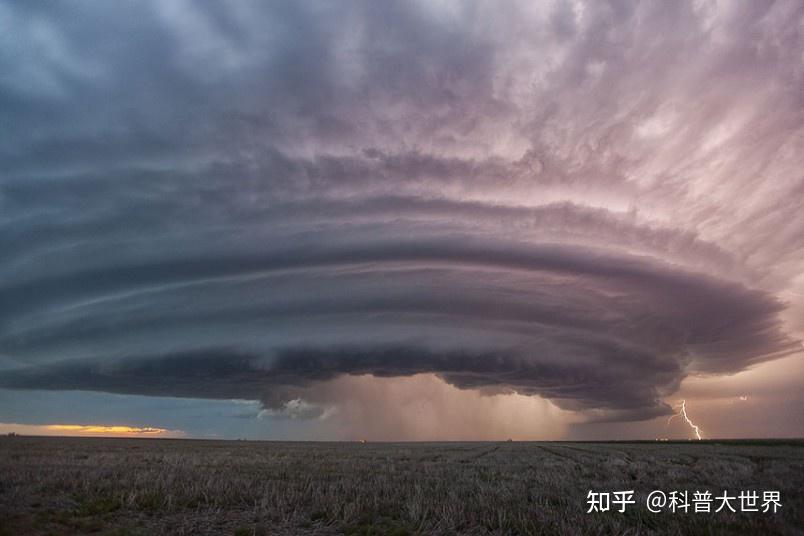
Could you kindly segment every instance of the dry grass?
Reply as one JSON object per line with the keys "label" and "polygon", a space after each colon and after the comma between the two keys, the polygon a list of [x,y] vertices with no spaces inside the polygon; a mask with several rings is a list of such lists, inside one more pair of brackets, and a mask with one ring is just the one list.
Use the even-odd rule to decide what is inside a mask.
{"label": "dry grass", "polygon": [[[804,442],[652,443],[478,443],[384,444],[237,442],[175,440],[47,438],[0,438],[0,534],[239,534],[623,534],[803,534],[804,520]],[[651,514],[639,503],[624,513],[586,514],[586,490],[636,489],[638,499],[654,489],[690,491],[707,488],[713,491],[781,490],[784,507],[780,513]]]}

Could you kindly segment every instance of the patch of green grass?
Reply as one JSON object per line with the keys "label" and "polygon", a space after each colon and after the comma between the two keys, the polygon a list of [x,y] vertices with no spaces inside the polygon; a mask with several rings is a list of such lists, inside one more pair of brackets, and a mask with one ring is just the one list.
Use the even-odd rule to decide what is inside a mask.
{"label": "patch of green grass", "polygon": [[0,536],[14,536],[15,532],[12,529],[11,524],[7,519],[0,518]]}
{"label": "patch of green grass", "polygon": [[88,533],[100,532],[104,527],[103,521],[95,517],[82,517],[77,515],[75,510],[60,510],[58,511],[51,511],[43,513],[39,518],[41,524],[52,523],[78,531]]}
{"label": "patch of green grass", "polygon": [[75,515],[80,517],[99,516],[113,512],[120,509],[121,505],[120,501],[114,498],[102,497],[104,498],[97,498],[81,501],[75,512]]}
{"label": "patch of green grass", "polygon": [[165,502],[163,494],[155,491],[149,491],[139,495],[136,500],[136,508],[148,512],[157,512],[161,510]]}
{"label": "patch of green grass", "polygon": [[343,532],[348,536],[411,536],[413,533],[406,525],[398,521],[386,518],[381,518],[375,521],[363,521],[353,525],[349,525],[343,528]]}
{"label": "patch of green grass", "polygon": [[318,510],[311,513],[310,516],[311,521],[315,522],[316,521],[321,521],[326,520],[328,516],[327,512],[322,510]]}

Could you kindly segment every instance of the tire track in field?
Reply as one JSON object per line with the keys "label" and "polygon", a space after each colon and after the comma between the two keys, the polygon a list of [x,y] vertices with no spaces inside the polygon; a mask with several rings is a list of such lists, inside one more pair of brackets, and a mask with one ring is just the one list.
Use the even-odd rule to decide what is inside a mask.
{"label": "tire track in field", "polygon": [[579,463],[579,460],[572,456],[568,454],[563,453],[556,447],[549,447],[542,445],[535,445],[539,448],[556,457],[566,460],[572,461],[574,463]]}
{"label": "tire track in field", "polygon": [[488,449],[486,449],[478,454],[470,456],[464,458],[459,461],[461,463],[466,463],[477,460],[483,457],[493,453],[499,450],[500,446],[499,445]]}

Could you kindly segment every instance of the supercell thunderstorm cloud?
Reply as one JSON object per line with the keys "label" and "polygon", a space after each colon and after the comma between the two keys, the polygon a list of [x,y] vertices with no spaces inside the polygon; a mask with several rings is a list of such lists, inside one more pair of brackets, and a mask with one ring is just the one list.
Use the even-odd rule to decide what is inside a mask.
{"label": "supercell thunderstorm cloud", "polygon": [[542,398],[559,408],[595,422],[640,421],[673,414],[673,397],[687,377],[729,376],[799,352],[804,296],[804,5],[800,2],[672,2],[369,2],[341,3],[0,2],[0,388],[12,391],[79,391],[199,399],[258,401],[263,414],[324,421],[351,393],[350,378],[372,383],[430,375],[459,392]]}

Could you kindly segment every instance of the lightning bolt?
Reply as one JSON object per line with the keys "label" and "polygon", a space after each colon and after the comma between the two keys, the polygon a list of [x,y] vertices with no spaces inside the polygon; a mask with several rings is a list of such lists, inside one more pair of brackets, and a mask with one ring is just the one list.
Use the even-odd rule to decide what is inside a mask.
{"label": "lightning bolt", "polygon": [[694,424],[687,414],[686,409],[686,401],[682,399],[680,403],[677,407],[677,413],[671,416],[667,422],[668,426],[672,420],[677,417],[683,417],[686,422],[693,430],[698,440],[701,440],[702,438],[700,431],[700,427]]}

